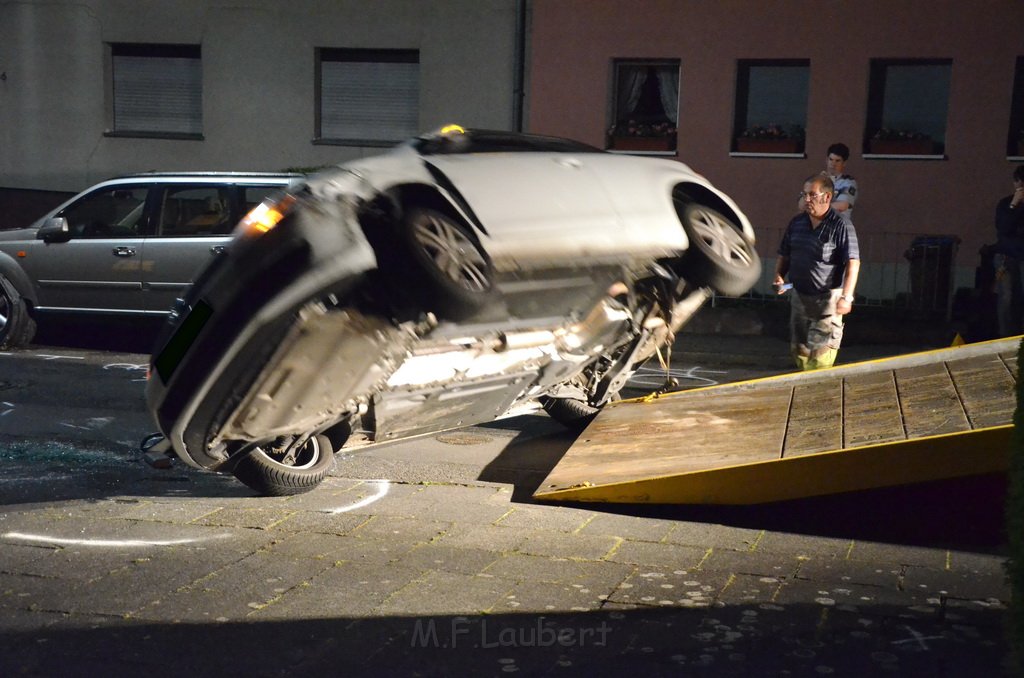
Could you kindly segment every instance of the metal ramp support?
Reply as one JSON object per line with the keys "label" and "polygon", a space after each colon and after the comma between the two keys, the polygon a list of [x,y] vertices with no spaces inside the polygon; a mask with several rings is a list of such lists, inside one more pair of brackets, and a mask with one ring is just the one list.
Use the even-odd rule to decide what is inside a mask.
{"label": "metal ramp support", "polygon": [[754,504],[1004,471],[1008,468],[1010,435],[1016,402],[1017,354],[1021,336],[883,359],[674,393],[656,398],[624,401],[609,405],[595,418],[533,495],[543,501],[703,504]]}

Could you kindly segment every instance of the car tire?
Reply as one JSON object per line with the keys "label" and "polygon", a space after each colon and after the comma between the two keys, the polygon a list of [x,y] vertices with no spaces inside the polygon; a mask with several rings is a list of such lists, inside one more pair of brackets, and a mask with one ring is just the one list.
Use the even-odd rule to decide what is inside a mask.
{"label": "car tire", "polygon": [[469,230],[456,220],[436,210],[417,207],[409,210],[404,216],[400,230],[400,238],[414,265],[402,283],[409,285],[403,292],[416,296],[424,309],[433,312],[443,319],[462,320],[476,313],[491,301],[494,289],[492,264]]}
{"label": "car tire", "polygon": [[231,471],[235,477],[250,488],[265,496],[287,496],[308,492],[318,486],[328,475],[334,466],[333,450],[329,439],[321,434],[307,439],[299,449],[294,463],[283,463],[280,456],[260,446],[255,446],[241,454]]}
{"label": "car tire", "polygon": [[761,272],[761,262],[752,242],[745,236],[739,226],[718,211],[698,203],[689,203],[682,206],[679,210],[683,227],[689,241],[689,247],[682,260],[681,276],[698,287],[707,287],[722,295],[737,296],[746,293],[759,279]]}
{"label": "car tire", "polygon": [[575,432],[582,431],[599,413],[601,408],[593,406],[582,400],[571,398],[549,398],[541,399],[543,409],[554,419],[568,429]]}
{"label": "car tire", "polygon": [[7,278],[0,276],[0,349],[16,348],[28,344],[34,336],[36,327],[35,322],[28,311],[27,305],[24,299],[14,286]]}

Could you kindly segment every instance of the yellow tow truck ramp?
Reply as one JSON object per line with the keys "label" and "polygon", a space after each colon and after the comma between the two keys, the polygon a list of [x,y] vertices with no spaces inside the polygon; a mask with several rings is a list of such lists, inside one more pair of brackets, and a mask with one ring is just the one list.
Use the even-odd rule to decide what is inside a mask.
{"label": "yellow tow truck ramp", "polygon": [[754,504],[1005,471],[1008,467],[1017,374],[1017,354],[1021,336],[799,373],[795,373],[610,404],[595,418],[534,493],[536,500],[555,501],[685,504]]}

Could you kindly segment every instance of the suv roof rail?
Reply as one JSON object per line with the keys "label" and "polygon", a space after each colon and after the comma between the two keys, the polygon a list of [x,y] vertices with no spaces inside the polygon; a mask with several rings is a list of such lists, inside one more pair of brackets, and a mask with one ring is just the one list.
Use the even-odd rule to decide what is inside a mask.
{"label": "suv roof rail", "polygon": [[304,174],[297,172],[269,172],[247,171],[186,171],[180,172],[158,171],[141,172],[118,175],[110,179],[143,178],[162,178],[177,177],[200,178],[205,177],[216,178],[233,177],[274,178],[303,177]]}

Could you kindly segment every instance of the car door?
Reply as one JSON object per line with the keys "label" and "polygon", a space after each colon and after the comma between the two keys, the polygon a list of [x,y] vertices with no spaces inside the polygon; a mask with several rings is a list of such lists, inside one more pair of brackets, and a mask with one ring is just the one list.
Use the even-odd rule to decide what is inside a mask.
{"label": "car door", "polygon": [[165,313],[171,309],[175,301],[198,274],[230,242],[234,227],[248,206],[257,204],[266,196],[282,186],[264,184],[242,185],[206,182],[166,185],[159,187],[153,201],[154,227],[144,246],[142,261],[143,287],[148,313]]}
{"label": "car door", "polygon": [[587,154],[523,152],[519,153],[478,153],[429,156],[425,161],[443,175],[442,184],[447,180],[467,203],[489,234],[488,252],[496,259],[507,256],[517,259],[557,258],[598,255],[619,252],[616,236],[618,219],[607,195],[587,165]]}
{"label": "car door", "polygon": [[103,187],[91,192],[67,206],[55,215],[67,219],[69,240],[60,242],[33,241],[19,261],[30,277],[38,282],[39,308],[43,310],[102,312],[141,312],[143,308],[140,254],[147,220],[146,205],[149,186],[144,183]]}

